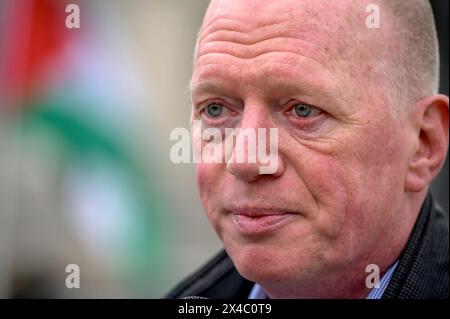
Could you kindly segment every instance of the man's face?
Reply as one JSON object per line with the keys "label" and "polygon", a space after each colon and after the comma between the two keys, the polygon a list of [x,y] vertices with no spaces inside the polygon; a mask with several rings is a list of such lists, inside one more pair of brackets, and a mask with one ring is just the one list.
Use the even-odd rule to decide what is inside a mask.
{"label": "man's face", "polygon": [[320,278],[326,280],[329,273],[337,273],[350,265],[360,265],[360,276],[365,276],[364,267],[370,263],[391,263],[380,258],[383,248],[386,255],[395,243],[390,230],[401,221],[400,207],[404,194],[408,140],[401,123],[390,110],[388,95],[378,78],[374,38],[376,31],[365,29],[366,3],[322,1],[213,1],[201,32],[191,87],[194,118],[202,121],[203,127],[230,128],[277,128],[279,137],[278,170],[272,175],[260,175],[258,163],[210,164],[200,163],[197,168],[201,200],[207,215],[240,273],[248,279],[266,286],[315,282]]}

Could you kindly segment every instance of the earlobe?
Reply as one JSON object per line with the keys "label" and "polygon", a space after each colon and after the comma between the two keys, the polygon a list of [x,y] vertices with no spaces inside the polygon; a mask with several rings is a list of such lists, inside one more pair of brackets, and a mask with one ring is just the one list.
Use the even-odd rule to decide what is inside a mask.
{"label": "earlobe", "polygon": [[449,100],[447,96],[441,95],[433,95],[419,102],[416,106],[414,115],[417,125],[416,135],[414,145],[412,151],[405,183],[405,190],[411,192],[419,192],[426,188],[438,174],[446,158],[448,148],[449,132]]}

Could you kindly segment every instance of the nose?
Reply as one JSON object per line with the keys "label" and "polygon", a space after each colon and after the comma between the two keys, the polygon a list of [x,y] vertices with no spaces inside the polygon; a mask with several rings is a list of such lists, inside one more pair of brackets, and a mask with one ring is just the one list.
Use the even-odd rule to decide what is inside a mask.
{"label": "nose", "polygon": [[278,153],[278,129],[273,127],[270,112],[264,107],[257,105],[245,107],[242,118],[240,127],[235,132],[235,136],[230,138],[236,137],[236,141],[233,140],[233,149],[230,157],[227,162],[227,168],[228,172],[237,178],[246,182],[253,182],[264,176],[271,176],[274,178],[280,177],[284,171],[284,163]]}

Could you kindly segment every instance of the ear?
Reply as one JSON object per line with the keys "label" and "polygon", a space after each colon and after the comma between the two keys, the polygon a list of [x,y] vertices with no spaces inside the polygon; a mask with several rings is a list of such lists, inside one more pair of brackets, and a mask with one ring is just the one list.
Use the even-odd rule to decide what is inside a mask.
{"label": "ear", "polygon": [[447,154],[449,138],[449,100],[447,96],[441,95],[435,95],[426,98],[417,103],[412,112],[412,119],[415,129],[414,139],[405,185],[405,190],[412,192],[419,192],[426,188],[437,175],[442,167]]}

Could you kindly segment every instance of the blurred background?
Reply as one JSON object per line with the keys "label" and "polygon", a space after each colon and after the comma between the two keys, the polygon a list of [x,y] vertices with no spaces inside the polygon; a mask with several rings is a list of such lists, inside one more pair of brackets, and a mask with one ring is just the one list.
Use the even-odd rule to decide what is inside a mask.
{"label": "blurred background", "polygon": [[[169,137],[172,128],[189,126],[190,108],[187,87],[190,78],[195,40],[208,0],[137,0],[129,1],[107,0],[0,0],[0,298],[160,298],[181,279],[197,268],[220,249],[221,245],[203,214],[196,189],[193,164],[174,165],[168,158],[172,143]],[[432,1],[440,33],[442,69],[441,92],[448,94],[448,0]],[[435,196],[448,211],[448,162],[432,188]],[[69,263],[79,265],[81,278],[79,289],[66,289],[66,267]],[[80,29],[65,28],[66,6],[73,3],[80,7]]]}

